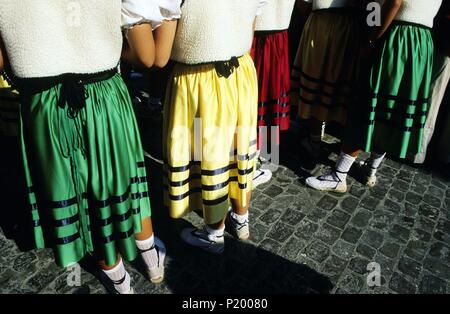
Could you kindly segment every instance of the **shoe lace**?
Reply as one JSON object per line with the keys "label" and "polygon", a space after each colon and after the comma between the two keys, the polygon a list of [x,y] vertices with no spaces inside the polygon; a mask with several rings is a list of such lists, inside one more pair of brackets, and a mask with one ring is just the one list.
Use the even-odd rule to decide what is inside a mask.
{"label": "shoe lace", "polygon": [[248,220],[247,219],[243,222],[242,223],[240,222],[231,215],[230,216],[230,217],[234,225],[236,225],[238,230],[240,230],[245,227],[248,223]]}

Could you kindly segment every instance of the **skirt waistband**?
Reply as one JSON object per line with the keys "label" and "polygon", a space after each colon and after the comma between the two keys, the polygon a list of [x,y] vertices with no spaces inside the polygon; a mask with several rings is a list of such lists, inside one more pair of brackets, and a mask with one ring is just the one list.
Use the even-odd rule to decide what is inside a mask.
{"label": "skirt waistband", "polygon": [[277,34],[285,32],[287,32],[287,29],[282,29],[284,30],[266,30],[262,31],[262,30],[259,31],[255,31],[254,34],[256,36],[264,36]]}
{"label": "skirt waistband", "polygon": [[319,9],[313,10],[312,14],[313,13],[327,13],[325,12],[332,13],[347,14],[351,15],[356,14],[361,14],[365,12],[364,9],[363,9],[356,7],[337,7],[335,8],[331,8]]}
{"label": "skirt waistband", "polygon": [[26,94],[36,94],[47,90],[58,85],[61,85],[60,94],[58,101],[58,106],[65,109],[68,105],[68,114],[70,118],[75,118],[78,114],[79,111],[85,107],[87,97],[85,89],[85,85],[108,80],[117,74],[117,68],[108,70],[92,74],[74,74],[70,73],[52,77],[34,78],[18,79],[16,82],[19,92]]}
{"label": "skirt waistband", "polygon": [[240,66],[239,62],[239,58],[244,57],[242,56],[237,57],[235,56],[228,60],[224,61],[218,61],[201,63],[193,64],[188,64],[179,62],[175,62],[184,66],[193,66],[191,67],[200,66],[206,66],[210,65],[214,67],[219,77],[223,77],[228,78],[234,71],[234,70]]}
{"label": "skirt waistband", "polygon": [[107,80],[111,78],[118,73],[116,68],[96,73],[89,74],[85,74],[67,73],[61,75],[49,77],[25,78],[16,78],[12,80],[20,90],[25,90],[29,92],[35,93],[44,91],[49,89],[55,86],[60,84],[75,83],[81,85],[85,85],[102,81]]}
{"label": "skirt waistband", "polygon": [[422,24],[420,24],[412,22],[396,20],[395,19],[392,23],[392,26],[411,26],[421,28],[428,30],[431,30],[431,28]]}

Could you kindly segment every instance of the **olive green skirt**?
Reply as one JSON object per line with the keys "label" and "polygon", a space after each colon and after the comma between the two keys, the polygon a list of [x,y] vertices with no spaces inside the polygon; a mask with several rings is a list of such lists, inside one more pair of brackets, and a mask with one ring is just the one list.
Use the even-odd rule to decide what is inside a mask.
{"label": "olive green skirt", "polygon": [[97,258],[104,259],[107,265],[115,265],[118,251],[126,260],[133,260],[137,255],[134,234],[141,231],[141,221],[151,215],[143,153],[138,128],[128,92],[120,75],[116,74],[109,79],[85,85],[86,105],[75,117],[69,114],[67,107],[58,106],[58,100],[61,95],[61,84],[39,93],[22,91],[20,137],[29,203],[29,210],[34,230],[36,248],[53,247],[56,263],[61,266],[65,267],[77,262],[87,254],[93,255]]}

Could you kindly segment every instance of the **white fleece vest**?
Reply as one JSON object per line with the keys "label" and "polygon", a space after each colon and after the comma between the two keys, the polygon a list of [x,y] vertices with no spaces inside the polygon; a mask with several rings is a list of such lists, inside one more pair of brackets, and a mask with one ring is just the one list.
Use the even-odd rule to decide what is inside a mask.
{"label": "white fleece vest", "polygon": [[24,78],[54,76],[66,73],[93,73],[115,68],[119,62],[122,46],[121,23],[121,0],[0,0],[0,32],[13,71],[16,76]]}
{"label": "white fleece vest", "polygon": [[172,55],[172,59],[179,62],[187,64],[195,64],[218,61],[224,61],[236,56],[240,56],[248,53],[251,47],[253,36],[253,24],[261,0],[186,0],[182,8],[182,15],[178,27],[175,39]]}
{"label": "white fleece vest", "polygon": [[442,0],[403,0],[402,6],[399,11],[395,19],[396,20],[409,22],[423,25],[432,28],[434,23],[434,19],[437,14],[442,3]]}
{"label": "white fleece vest", "polygon": [[371,2],[368,0],[302,0],[309,3],[312,3],[312,9],[314,10],[318,10],[336,8],[352,7],[365,8],[368,2]]}
{"label": "white fleece vest", "polygon": [[262,14],[257,17],[256,24],[256,30],[259,31],[284,30],[288,29],[290,22],[295,2],[295,0],[269,0],[268,4],[262,9]]}

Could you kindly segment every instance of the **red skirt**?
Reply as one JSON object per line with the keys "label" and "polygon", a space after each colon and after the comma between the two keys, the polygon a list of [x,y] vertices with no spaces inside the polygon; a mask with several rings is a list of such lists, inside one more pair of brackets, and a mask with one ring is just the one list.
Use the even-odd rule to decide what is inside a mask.
{"label": "red skirt", "polygon": [[[256,32],[251,51],[251,54],[255,64],[258,76],[259,92],[258,127],[259,127],[258,138],[261,138],[262,126],[278,126],[280,132],[289,129],[290,121],[290,71],[289,56],[288,33],[286,29],[285,31],[269,32]],[[270,135],[270,128],[266,131]],[[277,143],[279,143],[278,136],[277,137]]]}

